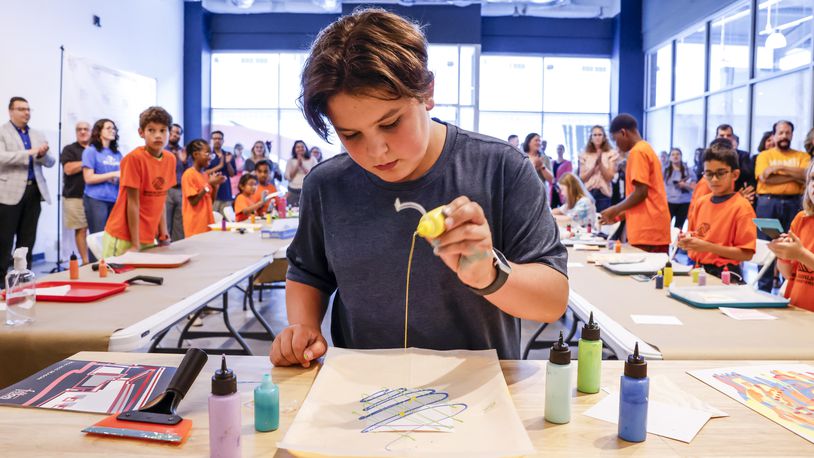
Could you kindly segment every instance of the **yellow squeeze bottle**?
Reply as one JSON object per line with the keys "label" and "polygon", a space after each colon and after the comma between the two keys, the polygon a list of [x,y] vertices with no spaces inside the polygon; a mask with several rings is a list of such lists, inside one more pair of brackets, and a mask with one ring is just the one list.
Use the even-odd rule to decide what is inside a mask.
{"label": "yellow squeeze bottle", "polygon": [[420,218],[416,232],[420,236],[426,238],[435,238],[441,235],[445,230],[445,220],[446,216],[442,213],[445,206],[440,206],[428,212]]}

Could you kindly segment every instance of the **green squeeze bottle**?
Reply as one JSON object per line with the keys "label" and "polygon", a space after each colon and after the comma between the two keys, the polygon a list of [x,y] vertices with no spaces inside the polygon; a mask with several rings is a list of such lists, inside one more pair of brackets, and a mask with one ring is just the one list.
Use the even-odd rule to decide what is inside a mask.
{"label": "green squeeze bottle", "polygon": [[600,340],[600,328],[594,321],[592,312],[591,311],[589,322],[583,327],[581,337],[578,344],[578,363],[577,388],[579,392],[590,394],[597,393],[600,388],[601,371],[602,349],[602,344]]}

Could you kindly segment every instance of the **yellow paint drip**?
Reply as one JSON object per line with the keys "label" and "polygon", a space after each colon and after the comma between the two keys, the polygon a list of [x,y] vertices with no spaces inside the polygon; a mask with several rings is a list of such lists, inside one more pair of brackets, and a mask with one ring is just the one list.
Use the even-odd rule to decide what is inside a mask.
{"label": "yellow paint drip", "polygon": [[415,244],[418,232],[414,232],[412,237],[411,246],[408,259],[408,263],[406,279],[405,300],[405,307],[404,330],[404,348],[407,349],[408,347],[408,321],[409,301],[410,279],[411,267]]}

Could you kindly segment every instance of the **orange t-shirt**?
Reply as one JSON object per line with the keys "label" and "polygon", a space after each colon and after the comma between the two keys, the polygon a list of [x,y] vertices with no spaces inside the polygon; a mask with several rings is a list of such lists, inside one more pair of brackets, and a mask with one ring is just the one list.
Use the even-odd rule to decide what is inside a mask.
{"label": "orange t-shirt", "polygon": [[[714,196],[710,193],[702,197],[698,200],[689,224],[689,230],[693,232],[695,237],[721,246],[736,247],[754,251],[756,247],[757,229],[752,220],[756,217],[755,212],[748,200],[739,193],[734,194],[724,202],[716,203],[712,200]],[[713,264],[717,266],[722,266],[730,264],[739,264],[739,261],[724,258],[712,253],[689,250],[688,254],[692,260],[702,264]]]}
{"label": "orange t-shirt", "polygon": [[[791,304],[814,312],[814,271],[801,263],[794,261],[792,265],[792,274],[788,281],[785,293],[785,297],[790,299]],[[814,216],[807,216],[804,211],[800,211],[795,217],[791,224],[791,231],[800,238],[802,245],[808,250],[814,252]]]}
{"label": "orange t-shirt", "polygon": [[627,235],[629,242],[634,245],[669,245],[671,241],[670,234],[670,215],[660,162],[652,148],[646,141],[642,140],[637,142],[628,154],[625,181],[626,198],[634,192],[634,181],[648,187],[648,194],[645,201],[625,212]]}
{"label": "orange t-shirt", "polygon": [[693,217],[695,207],[700,199],[705,196],[712,193],[712,191],[705,177],[702,177],[697,183],[691,198],[691,201],[688,210],[688,222],[691,223],[692,222],[691,218]]}
{"label": "orange t-shirt", "polygon": [[[263,191],[267,191],[269,195],[270,194],[277,192],[276,187],[272,184],[263,185],[258,183],[256,192],[252,197],[253,202],[258,202],[261,200]],[[264,216],[266,208],[268,207],[268,204],[260,207],[256,212],[258,216]],[[276,196],[274,200],[276,203]]]}
{"label": "orange t-shirt", "polygon": [[[239,194],[235,199],[234,204],[235,217],[237,222],[241,222],[247,220],[250,216],[242,214],[242,210],[258,202],[251,198],[250,198],[243,194]],[[256,210],[254,213],[257,214]]]}
{"label": "orange t-shirt", "polygon": [[127,222],[127,195],[126,188],[134,188],[138,190],[139,198],[139,242],[143,245],[150,245],[155,243],[155,239],[158,234],[160,218],[165,211],[165,202],[168,189],[176,185],[176,156],[164,150],[160,158],[156,158],[142,146],[135,149],[123,158],[120,164],[120,187],[118,196],[105,227],[105,232],[118,239],[130,241],[130,233]]}
{"label": "orange t-shirt", "polygon": [[[217,187],[209,185],[208,175],[191,167],[183,173],[181,181],[182,193],[182,209],[184,233],[186,237],[205,232],[210,230],[209,225],[214,223],[212,203],[217,191]],[[210,187],[210,192],[203,195],[195,206],[190,202],[189,198],[198,194],[208,186]]]}

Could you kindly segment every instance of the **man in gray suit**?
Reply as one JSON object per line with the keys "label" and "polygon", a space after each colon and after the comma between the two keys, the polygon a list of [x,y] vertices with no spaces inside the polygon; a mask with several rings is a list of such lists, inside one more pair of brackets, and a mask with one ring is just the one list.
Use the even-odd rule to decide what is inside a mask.
{"label": "man in gray suit", "polygon": [[41,167],[52,167],[56,161],[49,153],[49,146],[43,134],[30,128],[28,124],[31,113],[27,100],[21,97],[12,97],[9,103],[10,122],[0,125],[0,223],[0,274],[4,278],[11,261],[12,245],[16,235],[16,247],[28,247],[28,264],[30,268],[33,247],[36,239],[37,225],[41,209],[41,200],[51,203],[47,185]]}

